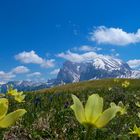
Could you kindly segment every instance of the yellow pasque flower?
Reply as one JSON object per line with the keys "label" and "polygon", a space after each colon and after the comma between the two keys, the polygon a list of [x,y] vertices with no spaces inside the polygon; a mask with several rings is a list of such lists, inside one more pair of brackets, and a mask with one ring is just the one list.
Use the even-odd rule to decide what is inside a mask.
{"label": "yellow pasque flower", "polygon": [[125,88],[127,88],[130,84],[130,82],[126,80],[122,83],[122,87]]}
{"label": "yellow pasque flower", "polygon": [[140,108],[140,102],[137,101],[135,104],[136,106]]}
{"label": "yellow pasque flower", "polygon": [[6,128],[11,126],[22,116],[26,113],[26,110],[24,109],[19,109],[15,111],[8,114],[7,113],[8,109],[8,105],[9,103],[7,99],[5,98],[0,98],[0,128]]}
{"label": "yellow pasque flower", "polygon": [[14,96],[16,95],[18,91],[16,90],[18,89],[13,89],[13,86],[11,85],[9,86],[7,86],[7,95]]}
{"label": "yellow pasque flower", "polygon": [[135,124],[133,129],[134,130],[130,129],[132,131],[128,133],[132,134],[138,135],[139,138],[140,136],[140,127],[137,127]]}
{"label": "yellow pasque flower", "polygon": [[109,87],[108,90],[111,91],[112,89],[112,87]]}
{"label": "yellow pasque flower", "polygon": [[21,103],[21,102],[25,102],[24,98],[25,100],[25,94],[24,96],[23,92],[17,92],[17,93],[14,97],[15,100]]}
{"label": "yellow pasque flower", "polygon": [[119,113],[120,111],[120,115],[128,114],[127,113],[127,109],[129,105],[127,103],[126,107],[122,102],[121,100],[118,104],[118,105],[120,108]]}
{"label": "yellow pasque flower", "polygon": [[17,89],[13,89],[13,87],[11,85],[9,88],[8,86],[7,94],[11,96],[14,96],[14,98],[16,101],[21,103],[22,102],[26,102],[24,101],[25,97],[25,96],[22,91],[20,92],[17,91]]}
{"label": "yellow pasque flower", "polygon": [[89,97],[85,106],[85,109],[83,106],[80,100],[74,95],[72,95],[72,98],[74,103],[71,107],[74,112],[77,119],[80,123],[86,126],[90,126],[89,125],[97,128],[101,128],[108,124],[109,122],[109,121],[113,119],[116,115],[116,113],[120,111],[120,107],[119,107],[113,103],[112,103],[111,107],[110,107],[104,111],[103,110],[103,98],[101,97],[97,94],[94,94],[90,96]]}
{"label": "yellow pasque flower", "polygon": [[115,78],[114,77],[114,82],[117,83],[119,83],[119,79]]}
{"label": "yellow pasque flower", "polygon": [[120,114],[121,115],[127,114],[127,111],[128,105],[125,106],[122,102],[121,100],[118,104],[117,106],[114,102],[109,105],[112,107],[117,107],[118,109],[118,111]]}

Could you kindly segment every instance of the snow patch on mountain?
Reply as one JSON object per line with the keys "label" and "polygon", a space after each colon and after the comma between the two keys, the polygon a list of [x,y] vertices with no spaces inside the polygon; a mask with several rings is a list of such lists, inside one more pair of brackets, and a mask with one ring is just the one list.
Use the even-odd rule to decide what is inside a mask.
{"label": "snow patch on mountain", "polygon": [[[101,55],[97,57],[93,57],[95,58],[90,60],[90,59],[77,63],[79,62],[75,62],[67,61],[64,63],[62,68],[61,68],[59,73],[58,73],[56,81],[59,83],[63,81],[65,83],[70,83],[77,82],[85,80],[95,79],[110,78],[128,78],[133,77],[131,76],[135,74],[134,73],[127,63],[126,63],[121,60],[110,56],[105,56]],[[136,77],[138,75],[137,73]]]}
{"label": "snow patch on mountain", "polygon": [[132,70],[132,73],[131,78],[138,79],[140,79],[140,70]]}

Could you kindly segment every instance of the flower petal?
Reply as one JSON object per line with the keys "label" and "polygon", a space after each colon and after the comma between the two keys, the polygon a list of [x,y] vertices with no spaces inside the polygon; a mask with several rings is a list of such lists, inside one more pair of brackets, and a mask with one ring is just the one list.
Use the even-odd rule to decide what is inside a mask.
{"label": "flower petal", "polygon": [[8,100],[5,98],[0,98],[0,120],[5,116],[8,110]]}
{"label": "flower petal", "polygon": [[78,121],[82,124],[85,122],[86,122],[84,109],[82,104],[80,100],[74,95],[72,95],[72,98],[74,103],[71,107],[74,112],[76,117]]}
{"label": "flower petal", "polygon": [[19,117],[23,116],[26,112],[26,110],[24,109],[19,109],[15,111],[11,113],[10,113],[7,115],[1,120],[0,121],[0,128],[6,128],[14,124],[19,118]]}
{"label": "flower petal", "polygon": [[98,118],[101,114],[103,109],[103,98],[101,97],[97,94],[94,94],[90,96],[89,97],[85,107],[85,113],[87,122],[91,123],[95,124],[94,123]]}
{"label": "flower petal", "polygon": [[97,128],[101,128],[105,126],[109,121],[115,117],[117,112],[119,111],[118,107],[111,107],[107,109],[106,109],[95,123],[95,124]]}

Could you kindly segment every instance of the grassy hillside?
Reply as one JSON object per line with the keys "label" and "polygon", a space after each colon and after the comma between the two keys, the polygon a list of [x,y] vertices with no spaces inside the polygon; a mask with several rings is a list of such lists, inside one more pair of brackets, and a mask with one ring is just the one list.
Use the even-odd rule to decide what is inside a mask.
{"label": "grassy hillside", "polygon": [[21,104],[17,103],[12,99],[11,102],[9,111],[13,111],[17,108],[25,108],[27,111],[26,115],[12,127],[7,129],[0,129],[0,139],[5,138],[3,139],[10,140],[26,140],[82,140],[85,134],[85,128],[77,121],[73,112],[70,107],[73,103],[71,96],[71,94],[77,95],[84,104],[87,100],[88,96],[94,93],[98,94],[104,98],[104,107],[105,109],[109,107],[110,102],[114,102],[117,103],[121,100],[125,105],[129,104],[128,110],[126,115],[120,116],[115,117],[107,126],[101,129],[95,129],[91,132],[90,139],[93,140],[134,140],[138,138],[129,134],[131,127],[131,130],[136,123],[140,128],[140,119],[137,114],[140,110],[135,104],[135,102],[140,101],[140,80],[127,80],[130,82],[130,86],[126,88],[122,88],[122,83],[126,79],[122,79],[115,83],[113,79],[105,79],[103,80],[96,80],[77,83],[46,89],[34,92],[26,93],[26,102]]}
{"label": "grassy hillside", "polygon": [[129,89],[133,89],[136,90],[140,88],[140,80],[136,79],[119,79],[119,83],[117,84],[118,83],[114,82],[114,79],[103,79],[101,80],[95,80],[80,82],[76,83],[68,84],[61,86],[57,86],[53,88],[46,89],[38,91],[40,93],[50,93],[65,92],[75,92],[79,91],[81,92],[86,90],[87,92],[87,90],[102,89],[108,89],[109,87],[120,86],[121,83],[126,80],[130,82],[131,82],[131,84],[129,88]]}

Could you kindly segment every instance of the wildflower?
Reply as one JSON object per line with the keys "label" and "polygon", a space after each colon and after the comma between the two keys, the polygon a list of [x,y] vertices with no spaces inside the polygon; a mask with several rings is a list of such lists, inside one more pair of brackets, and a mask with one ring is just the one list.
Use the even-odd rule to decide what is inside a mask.
{"label": "wildflower", "polygon": [[135,105],[140,108],[140,102],[136,102]]}
{"label": "wildflower", "polygon": [[26,102],[24,101],[25,97],[25,94],[24,96],[23,92],[17,92],[17,93],[14,97],[14,98],[16,101],[21,103],[22,102]]}
{"label": "wildflower", "polygon": [[114,81],[115,83],[119,83],[119,79],[115,78]]}
{"label": "wildflower", "polygon": [[18,119],[26,113],[26,110],[24,109],[19,109],[15,111],[8,114],[7,113],[8,109],[8,105],[9,103],[7,99],[5,98],[0,98],[0,110],[1,108],[0,113],[0,128],[5,128],[9,127],[15,123]]}
{"label": "wildflower", "polygon": [[129,105],[127,105],[125,106],[122,102],[121,100],[118,104],[117,106],[115,103],[111,103],[112,108],[113,106],[116,107],[114,106],[118,107],[118,111],[120,114],[121,115],[127,114],[127,109]]}
{"label": "wildflower", "polygon": [[22,91],[20,92],[17,91],[17,89],[13,89],[13,86],[10,86],[9,88],[8,86],[7,95],[14,96],[14,98],[17,102],[21,103],[22,102],[26,102],[24,101],[25,97],[25,96]]}
{"label": "wildflower", "polygon": [[78,121],[85,126],[90,126],[98,128],[101,128],[108,124],[110,120],[112,120],[116,115],[116,113],[120,111],[120,107],[119,107],[115,105],[111,105],[111,107],[110,107],[104,111],[103,110],[103,98],[101,97],[97,94],[94,94],[90,96],[89,97],[85,106],[85,110],[82,104],[78,98],[74,95],[72,95],[72,98],[74,103],[71,107],[73,110]]}
{"label": "wildflower", "polygon": [[133,129],[134,130],[130,129],[132,131],[128,133],[132,134],[138,135],[139,138],[140,136],[140,127],[137,127],[135,124]]}
{"label": "wildflower", "polygon": [[112,89],[112,87],[109,87],[108,90],[111,91]]}
{"label": "wildflower", "polygon": [[7,86],[7,95],[14,96],[17,94],[17,89],[13,89],[13,86],[11,85],[9,86]]}
{"label": "wildflower", "polygon": [[122,87],[125,88],[127,88],[130,84],[130,82],[126,80],[122,83]]}

